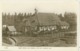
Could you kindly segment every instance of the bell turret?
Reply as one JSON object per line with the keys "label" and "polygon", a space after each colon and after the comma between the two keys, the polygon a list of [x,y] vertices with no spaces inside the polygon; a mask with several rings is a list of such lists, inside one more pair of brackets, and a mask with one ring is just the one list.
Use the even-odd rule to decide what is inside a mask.
{"label": "bell turret", "polygon": [[39,13],[38,12],[38,11],[35,7],[35,14]]}

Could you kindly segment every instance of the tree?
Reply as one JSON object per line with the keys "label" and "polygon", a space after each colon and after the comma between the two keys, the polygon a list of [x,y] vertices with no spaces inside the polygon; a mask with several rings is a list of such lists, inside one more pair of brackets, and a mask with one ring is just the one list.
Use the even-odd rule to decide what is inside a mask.
{"label": "tree", "polygon": [[66,11],[64,15],[64,19],[68,24],[69,22],[70,27],[72,30],[76,30],[77,20],[76,22],[77,16],[75,13],[66,13]]}
{"label": "tree", "polygon": [[28,17],[27,16],[25,12],[24,14],[24,18]]}
{"label": "tree", "polygon": [[18,15],[18,20],[21,21],[22,21],[23,17],[23,15],[24,14],[20,13]]}

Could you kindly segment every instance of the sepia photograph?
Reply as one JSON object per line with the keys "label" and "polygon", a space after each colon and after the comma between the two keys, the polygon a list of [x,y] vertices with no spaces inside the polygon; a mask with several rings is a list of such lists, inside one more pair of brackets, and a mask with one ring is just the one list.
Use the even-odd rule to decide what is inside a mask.
{"label": "sepia photograph", "polygon": [[14,0],[10,1],[12,0],[8,1],[9,2],[5,1],[2,1],[2,6],[3,4],[2,11],[2,46],[13,46],[11,47],[15,46],[22,47],[20,46],[31,47],[76,47],[77,45],[77,2],[73,1],[68,1],[64,0],[63,2],[63,0],[61,1],[57,0],[59,1],[41,1],[43,0],[39,1],[41,0],[37,1],[25,1],[27,2],[20,0],[21,1],[17,0],[13,1]]}

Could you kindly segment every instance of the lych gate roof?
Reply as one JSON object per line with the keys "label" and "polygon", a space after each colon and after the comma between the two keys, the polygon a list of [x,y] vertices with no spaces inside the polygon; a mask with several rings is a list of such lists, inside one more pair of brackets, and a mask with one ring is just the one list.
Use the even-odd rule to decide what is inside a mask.
{"label": "lych gate roof", "polygon": [[9,31],[16,31],[15,27],[13,26],[8,26]]}

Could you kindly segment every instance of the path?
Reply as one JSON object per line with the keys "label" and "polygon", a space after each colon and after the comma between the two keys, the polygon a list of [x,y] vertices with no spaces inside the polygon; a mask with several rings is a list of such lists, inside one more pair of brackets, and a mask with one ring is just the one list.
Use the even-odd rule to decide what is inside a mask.
{"label": "path", "polygon": [[16,41],[12,38],[10,38],[8,39],[12,42],[12,46],[15,46],[16,45]]}

